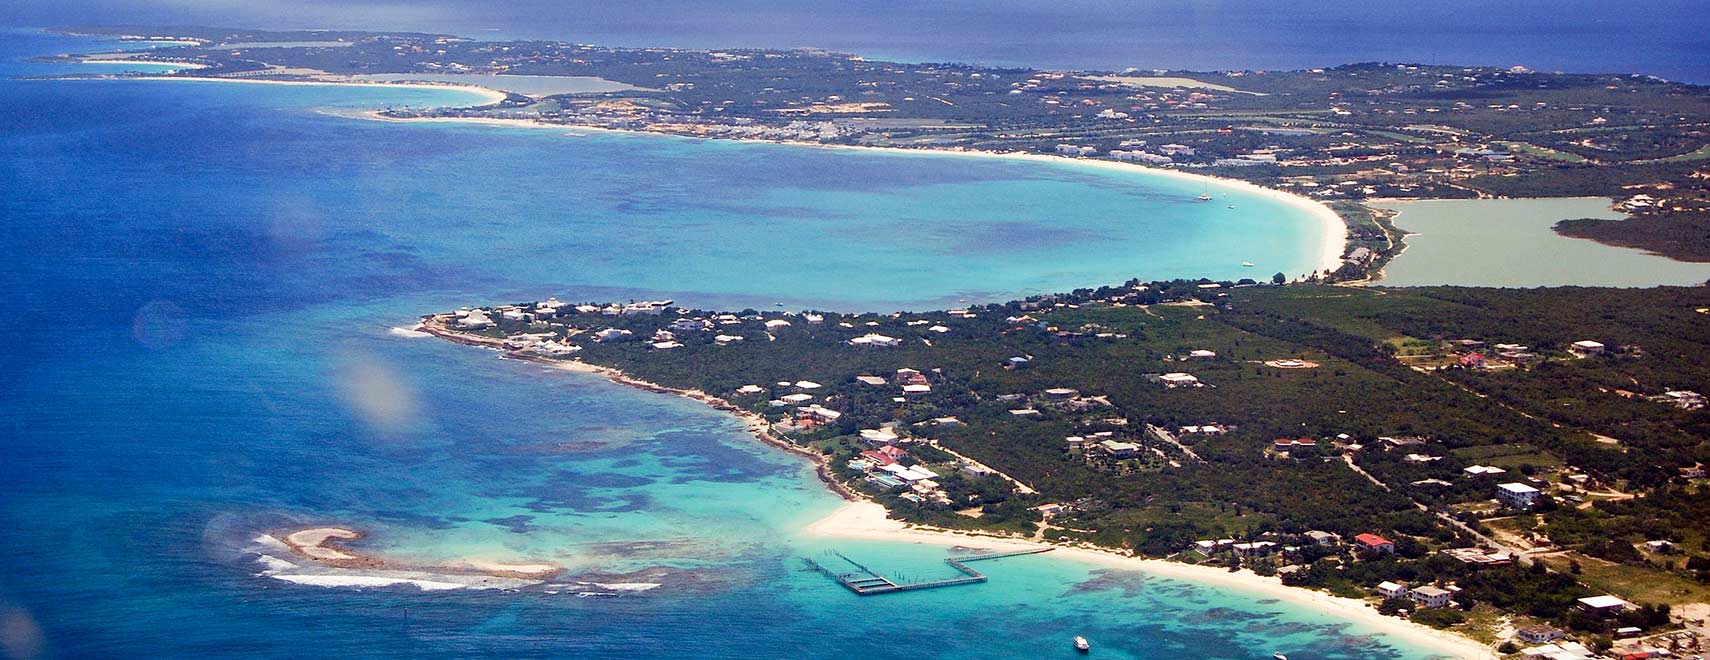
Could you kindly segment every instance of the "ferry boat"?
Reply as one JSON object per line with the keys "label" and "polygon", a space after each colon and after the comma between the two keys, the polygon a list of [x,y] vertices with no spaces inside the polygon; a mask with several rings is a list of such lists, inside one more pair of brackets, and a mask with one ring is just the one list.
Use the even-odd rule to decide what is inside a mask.
{"label": "ferry boat", "polygon": [[1090,651],[1090,643],[1082,636],[1075,636],[1073,642],[1074,648],[1081,653],[1086,653]]}

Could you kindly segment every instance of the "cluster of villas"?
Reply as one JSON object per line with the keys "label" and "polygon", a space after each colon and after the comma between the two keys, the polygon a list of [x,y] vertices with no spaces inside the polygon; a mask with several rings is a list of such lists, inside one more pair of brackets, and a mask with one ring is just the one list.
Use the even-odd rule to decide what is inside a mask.
{"label": "cluster of villas", "polygon": [[1399,583],[1385,581],[1376,586],[1373,591],[1380,597],[1386,600],[1406,600],[1421,608],[1441,608],[1453,605],[1453,596],[1461,590],[1452,584],[1441,587],[1430,584],[1409,587]]}
{"label": "cluster of villas", "polygon": [[[1579,642],[1567,640],[1567,633],[1561,629],[1546,625],[1524,626],[1516,630],[1515,638],[1520,642],[1534,645],[1519,649],[1516,656],[1524,660],[1588,660],[1610,657],[1626,660],[1647,660],[1653,658],[1679,657],[1672,651],[1635,641],[1616,647],[1602,654]],[[1587,615],[1605,619],[1614,617],[1634,607],[1632,603],[1610,594],[1577,599],[1575,609]],[[1613,631],[1616,639],[1634,638],[1643,635],[1644,631],[1637,627],[1622,627]]]}
{"label": "cluster of villas", "polygon": [[907,450],[899,445],[901,438],[888,429],[862,433],[862,444],[872,447],[846,462],[849,468],[862,474],[863,482],[880,492],[901,492],[900,498],[917,503],[952,504],[951,500],[937,481],[940,475],[923,465],[903,463],[910,458]]}
{"label": "cluster of villas", "polygon": [[[1501,343],[1489,344],[1479,339],[1460,339],[1447,342],[1453,358],[1447,366],[1455,366],[1472,369],[1489,369],[1523,367],[1538,361],[1542,358],[1527,345],[1512,343]],[[1585,358],[1605,355],[1611,352],[1604,343],[1587,339],[1572,342],[1562,349],[1568,355],[1579,358]]]}
{"label": "cluster of villas", "polygon": [[[1105,155],[1114,160],[1126,162],[1135,162],[1154,165],[1162,165],[1175,162],[1177,158],[1192,157],[1196,155],[1197,150],[1191,146],[1179,144],[1163,144],[1151,148],[1146,140],[1128,140],[1121,143],[1118,148],[1106,151]],[[1056,145],[1055,152],[1060,155],[1073,156],[1098,156],[1101,150],[1096,147],[1064,143]],[[1126,118],[1127,114],[1108,109],[1098,114],[1102,118]]]}

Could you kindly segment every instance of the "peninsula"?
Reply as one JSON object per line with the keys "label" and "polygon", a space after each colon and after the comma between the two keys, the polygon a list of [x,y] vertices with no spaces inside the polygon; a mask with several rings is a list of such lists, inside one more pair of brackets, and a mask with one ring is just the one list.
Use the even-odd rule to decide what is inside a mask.
{"label": "peninsula", "polygon": [[[454,341],[501,350],[509,357],[603,373],[624,384],[688,396],[744,417],[759,438],[818,460],[822,478],[841,493],[882,504],[893,518],[925,528],[1279,576],[1282,583],[1370,601],[1376,609],[1514,650],[1538,636],[1570,635],[1592,648],[1610,648],[1628,627],[1643,630],[1648,639],[1622,645],[1669,647],[1682,621],[1704,616],[1706,567],[1705,398],[1689,388],[1710,374],[1697,346],[1710,316],[1710,289],[1376,289],[1239,282],[1141,282],[937,312],[880,314],[690,310],[666,301],[571,305],[555,299],[464,309],[424,317],[419,329]],[[898,534],[868,514],[851,513],[821,524],[823,533]]]}
{"label": "peninsula", "polygon": [[1368,63],[1294,71],[1055,71],[939,63],[893,63],[821,50],[616,48],[557,41],[479,41],[449,35],[344,31],[288,31],[110,26],[75,28],[67,32],[114,37],[154,47],[51,57],[61,61],[176,63],[178,71],[93,75],[103,77],[368,84],[450,84],[496,89],[489,104],[463,108],[390,108],[378,113],[386,118],[496,120],[716,138],[783,141],[850,146],[1034,154],[1164,168],[1246,181],[1328,204],[1347,223],[1346,242],[1311,276],[1337,280],[1365,280],[1402,249],[1401,236],[1381,213],[1360,205],[1364,199],[1517,196],[1600,196],[1613,198],[1638,221],[1566,222],[1559,231],[1616,245],[1636,246],[1676,258],[1701,260],[1710,242],[1702,206],[1710,186],[1705,126],[1710,125],[1710,89],[1643,76],[1536,72],[1522,67]]}

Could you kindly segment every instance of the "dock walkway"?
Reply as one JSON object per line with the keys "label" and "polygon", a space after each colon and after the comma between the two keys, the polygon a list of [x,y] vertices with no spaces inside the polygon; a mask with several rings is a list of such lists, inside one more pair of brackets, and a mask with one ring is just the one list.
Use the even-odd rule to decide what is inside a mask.
{"label": "dock walkway", "polygon": [[997,553],[945,558],[945,563],[964,575],[960,577],[916,582],[897,582],[836,551],[827,552],[856,570],[839,573],[810,558],[803,558],[808,567],[831,578],[852,592],[863,596],[948,587],[984,582],[988,580],[988,576],[968,566],[968,563],[1050,552],[1052,547]]}

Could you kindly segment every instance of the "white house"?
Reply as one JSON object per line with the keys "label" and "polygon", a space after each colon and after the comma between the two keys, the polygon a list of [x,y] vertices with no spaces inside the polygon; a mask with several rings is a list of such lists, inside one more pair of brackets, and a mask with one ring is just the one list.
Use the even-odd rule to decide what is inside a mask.
{"label": "white house", "polygon": [[475,329],[489,327],[493,325],[492,321],[483,310],[473,310],[458,320],[457,324],[461,327]]}
{"label": "white house", "polygon": [[1503,503],[1518,509],[1528,509],[1533,505],[1541,493],[1538,489],[1523,483],[1513,482],[1498,485],[1496,493],[1499,500]]}
{"label": "white house", "polygon": [[1403,585],[1388,581],[1379,584],[1375,589],[1376,593],[1387,600],[1393,600],[1406,598],[1409,590]]}
{"label": "white house", "polygon": [[872,445],[886,445],[896,443],[900,438],[892,429],[864,429],[859,432],[860,439],[866,443]]}
{"label": "white house", "polygon": [[1577,355],[1584,356],[1601,355],[1606,352],[1606,348],[1604,344],[1595,341],[1587,340],[1577,341],[1570,345],[1569,351]]}
{"label": "white house", "polygon": [[1408,597],[1419,606],[1430,608],[1439,608],[1448,606],[1453,593],[1445,589],[1430,585],[1409,589]]}
{"label": "white house", "polygon": [[1271,553],[1277,544],[1269,541],[1262,541],[1258,542],[1236,543],[1231,547],[1235,555],[1239,557],[1258,557],[1265,556]]}
{"label": "white house", "polygon": [[892,347],[899,346],[903,340],[879,334],[873,333],[851,339],[847,342],[853,346],[880,347]]}
{"label": "white house", "polygon": [[1631,603],[1612,595],[1604,595],[1578,599],[1576,603],[1578,608],[1589,613],[1601,616],[1612,616],[1620,613],[1632,607]]}
{"label": "white house", "polygon": [[1174,373],[1167,373],[1159,376],[1159,381],[1163,383],[1165,387],[1173,389],[1183,387],[1200,387],[1201,383],[1198,378],[1190,374],[1184,373],[1176,372]]}
{"label": "white house", "polygon": [[625,340],[631,337],[633,333],[627,329],[609,328],[605,328],[594,333],[596,341],[604,342],[619,341]]}

